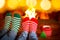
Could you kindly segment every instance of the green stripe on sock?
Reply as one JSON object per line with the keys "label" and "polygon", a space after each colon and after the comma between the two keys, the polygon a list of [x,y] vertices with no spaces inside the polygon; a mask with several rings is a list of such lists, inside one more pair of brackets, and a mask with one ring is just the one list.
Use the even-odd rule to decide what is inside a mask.
{"label": "green stripe on sock", "polygon": [[[13,19],[11,18],[11,13],[7,13],[6,17],[5,17],[5,26],[4,26],[4,29],[7,29],[8,30],[9,27],[10,27],[11,19]],[[9,15],[8,14],[9,14]],[[8,15],[8,16],[7,15]]]}
{"label": "green stripe on sock", "polygon": [[5,15],[7,16],[11,16],[11,13],[9,12]]}
{"label": "green stripe on sock", "polygon": [[[20,15],[16,14],[14,14],[14,18],[12,20],[12,29],[10,30],[13,30],[17,33],[21,23],[21,20]],[[17,16],[16,17],[16,15],[17,15]]]}
{"label": "green stripe on sock", "polygon": [[20,18],[22,17],[18,14],[16,13],[15,12],[14,17]]}

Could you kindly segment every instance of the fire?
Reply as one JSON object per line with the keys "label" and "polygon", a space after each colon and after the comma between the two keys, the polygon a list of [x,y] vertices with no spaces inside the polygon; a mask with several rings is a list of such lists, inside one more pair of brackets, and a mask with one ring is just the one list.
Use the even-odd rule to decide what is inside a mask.
{"label": "fire", "polygon": [[35,18],[36,15],[35,10],[34,8],[30,8],[26,10],[25,13],[25,17],[29,17],[31,20],[31,18]]}
{"label": "fire", "polygon": [[44,12],[43,11],[40,15],[40,19],[49,19],[48,13]]}

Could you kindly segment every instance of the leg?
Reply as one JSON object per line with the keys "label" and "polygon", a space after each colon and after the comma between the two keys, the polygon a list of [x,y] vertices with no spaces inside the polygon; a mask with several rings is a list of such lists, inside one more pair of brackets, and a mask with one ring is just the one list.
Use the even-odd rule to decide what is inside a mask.
{"label": "leg", "polygon": [[9,40],[9,36],[7,34],[3,36],[4,37],[0,39],[1,40]]}
{"label": "leg", "polygon": [[28,18],[24,18],[22,23],[22,27],[23,31],[21,35],[19,36],[18,40],[26,40],[27,36],[28,36],[29,28],[29,19]]}
{"label": "leg", "polygon": [[38,40],[36,33],[38,21],[34,18],[31,19],[30,28],[29,26],[30,29],[29,40]]}
{"label": "leg", "polygon": [[27,36],[28,36],[28,32],[25,31],[23,32],[22,33],[19,37],[18,40],[26,40]]}
{"label": "leg", "polygon": [[29,35],[29,40],[38,40],[37,36],[35,32],[31,32]]}
{"label": "leg", "polygon": [[14,16],[12,20],[12,26],[11,30],[9,34],[9,38],[10,40],[14,40],[16,36],[21,23],[21,19],[20,15],[16,13],[15,15],[14,13]]}

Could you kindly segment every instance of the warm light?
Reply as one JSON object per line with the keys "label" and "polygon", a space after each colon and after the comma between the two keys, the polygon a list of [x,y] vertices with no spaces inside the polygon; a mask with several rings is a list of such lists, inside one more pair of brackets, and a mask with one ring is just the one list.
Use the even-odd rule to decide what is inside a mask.
{"label": "warm light", "polygon": [[52,0],[52,4],[53,6],[56,10],[60,10],[60,0]]}
{"label": "warm light", "polygon": [[3,8],[5,5],[5,0],[0,0],[0,8]]}
{"label": "warm light", "polygon": [[51,4],[49,0],[42,0],[40,4],[41,8],[44,10],[49,10],[51,8]]}
{"label": "warm light", "polygon": [[26,6],[26,0],[17,0],[19,4],[18,3],[19,7],[23,7]]}
{"label": "warm light", "polygon": [[34,8],[30,9],[29,9],[25,11],[27,18],[28,16],[31,20],[31,18],[35,18],[36,15],[35,10]]}
{"label": "warm light", "polygon": [[12,9],[13,10],[17,8],[18,6],[18,1],[16,0],[7,0],[7,3],[8,9]]}
{"label": "warm light", "polygon": [[40,19],[45,19],[43,20],[48,19],[49,19],[48,13],[44,12],[41,12],[40,17]]}
{"label": "warm light", "polygon": [[0,0],[0,14],[4,13],[6,10],[6,6],[5,3],[6,5],[6,0]]}
{"label": "warm light", "polygon": [[26,0],[26,3],[28,7],[34,7],[36,4],[37,3],[36,0]]}

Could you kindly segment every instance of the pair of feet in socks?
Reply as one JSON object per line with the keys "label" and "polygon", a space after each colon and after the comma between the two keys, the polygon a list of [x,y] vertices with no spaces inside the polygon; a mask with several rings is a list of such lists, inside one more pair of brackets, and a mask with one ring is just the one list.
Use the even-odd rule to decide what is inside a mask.
{"label": "pair of feet in socks", "polygon": [[23,19],[22,22],[22,27],[23,31],[31,32],[35,32],[36,33],[38,23],[37,19],[33,18],[30,19],[27,17]]}
{"label": "pair of feet in socks", "polygon": [[[6,14],[5,20],[5,24],[0,36],[0,37],[6,33],[9,29],[10,25],[12,26],[10,33],[12,31],[14,31],[16,33],[17,33],[20,26],[21,21],[21,17],[18,13],[14,13],[14,17],[12,19],[12,14],[10,12]],[[11,24],[12,22],[12,25]]]}
{"label": "pair of feet in socks", "polygon": [[37,29],[38,21],[34,18],[29,19],[29,17],[25,17],[22,21],[22,27],[23,31],[21,35],[20,35],[18,39],[21,40],[26,40],[27,36],[28,38],[28,32],[29,34],[29,40],[38,40],[36,33]]}

